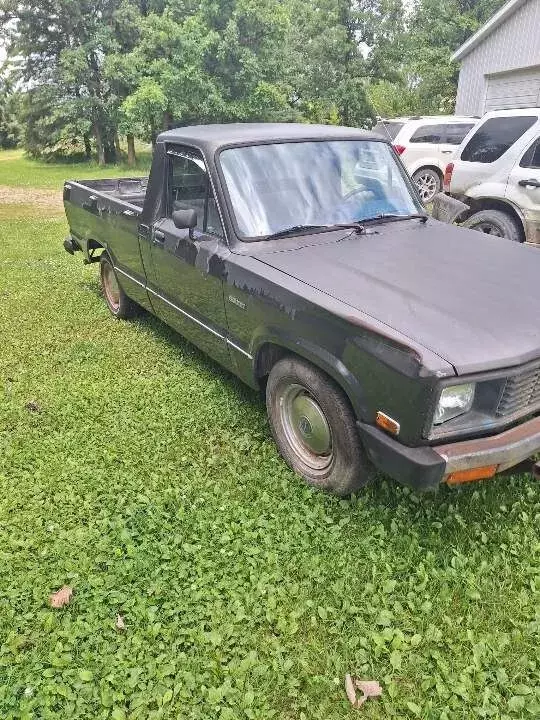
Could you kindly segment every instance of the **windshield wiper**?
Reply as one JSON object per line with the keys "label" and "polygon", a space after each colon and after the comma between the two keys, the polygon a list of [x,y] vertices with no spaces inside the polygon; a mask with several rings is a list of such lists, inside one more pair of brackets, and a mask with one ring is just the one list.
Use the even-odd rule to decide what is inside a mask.
{"label": "windshield wiper", "polygon": [[317,225],[301,224],[286,228],[266,236],[262,239],[268,240],[269,239],[274,239],[282,237],[286,237],[287,235],[310,231],[311,230],[319,230],[326,229],[330,226],[322,225]]}
{"label": "windshield wiper", "polygon": [[369,224],[373,224],[397,221],[415,219],[419,219],[425,224],[430,216],[426,213],[401,214],[393,213],[382,213],[371,217],[363,218],[360,222],[363,224],[367,223]]}
{"label": "windshield wiper", "polygon": [[266,236],[264,239],[273,239],[305,231],[329,231],[337,229],[353,229],[360,233],[364,232],[365,228],[362,222],[354,221],[349,222],[315,225],[296,225]]}
{"label": "windshield wiper", "polygon": [[412,219],[419,219],[425,223],[429,216],[423,213],[411,214],[406,215],[400,214],[389,214],[381,214],[371,217],[355,221],[341,223],[323,224],[319,225],[303,224],[296,225],[289,227],[268,235],[261,239],[268,240],[311,231],[327,231],[337,229],[351,229],[355,230],[360,234],[365,232],[365,224],[373,224]]}

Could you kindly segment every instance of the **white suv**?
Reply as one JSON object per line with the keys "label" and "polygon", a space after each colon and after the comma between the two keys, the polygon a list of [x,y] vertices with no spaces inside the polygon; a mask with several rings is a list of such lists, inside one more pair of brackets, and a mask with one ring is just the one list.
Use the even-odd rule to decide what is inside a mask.
{"label": "white suv", "polygon": [[373,130],[392,142],[396,151],[400,156],[413,180],[424,203],[429,203],[437,193],[441,191],[445,169],[457,148],[465,137],[478,121],[478,118],[451,116],[421,116],[423,117],[400,118],[381,120],[374,126]]}
{"label": "white suv", "polygon": [[445,173],[444,188],[447,193],[468,205],[469,209],[458,216],[458,222],[464,226],[494,235],[532,244],[540,248],[540,107],[527,109],[501,110],[487,113],[464,140]]}

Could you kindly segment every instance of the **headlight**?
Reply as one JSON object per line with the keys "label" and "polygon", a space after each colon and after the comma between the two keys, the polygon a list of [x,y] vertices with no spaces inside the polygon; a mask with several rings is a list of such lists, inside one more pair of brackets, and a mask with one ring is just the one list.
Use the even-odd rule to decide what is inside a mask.
{"label": "headlight", "polygon": [[433,425],[438,425],[463,414],[471,410],[474,400],[476,383],[469,383],[466,384],[445,387],[441,392],[439,400],[434,417]]}

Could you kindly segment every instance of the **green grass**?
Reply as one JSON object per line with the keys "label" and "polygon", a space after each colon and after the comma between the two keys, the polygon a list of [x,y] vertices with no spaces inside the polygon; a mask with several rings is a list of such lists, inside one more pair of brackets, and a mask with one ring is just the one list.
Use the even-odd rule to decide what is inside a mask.
{"label": "green grass", "polygon": [[[502,478],[467,488],[420,497],[384,478],[357,498],[345,501],[311,491],[283,465],[270,438],[261,399],[148,314],[128,323],[112,320],[99,293],[95,271],[61,250],[64,222],[42,215],[2,221],[0,302],[0,715],[1,719],[224,719],[333,720],[355,718],[533,718],[540,713],[540,591],[540,486],[527,477]],[[382,682],[383,698],[369,701],[360,712],[350,709],[342,688],[345,672]],[[73,602],[63,610],[50,610],[47,596],[65,583],[75,588]],[[114,629],[118,612],[125,618],[125,633]],[[26,408],[33,400],[41,412]]]}
{"label": "green grass", "polygon": [[0,151],[0,185],[44,188],[60,190],[64,181],[69,179],[73,180],[95,178],[104,178],[126,176],[134,176],[147,174],[150,164],[150,153],[148,149],[142,147],[137,154],[137,168],[130,168],[124,163],[99,167],[96,162],[79,162],[51,163],[32,159],[25,156],[21,150]]}

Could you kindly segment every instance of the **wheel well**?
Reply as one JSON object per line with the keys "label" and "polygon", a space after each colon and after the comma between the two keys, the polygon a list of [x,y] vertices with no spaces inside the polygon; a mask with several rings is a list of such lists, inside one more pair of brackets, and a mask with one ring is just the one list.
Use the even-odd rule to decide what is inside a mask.
{"label": "wheel well", "polygon": [[284,357],[288,355],[296,354],[281,346],[271,343],[264,343],[259,349],[257,353],[255,367],[255,374],[260,386],[264,387],[269,374],[273,366]]}
{"label": "wheel well", "polygon": [[431,170],[437,173],[442,183],[443,178],[443,174],[441,170],[436,166],[428,165],[418,168],[413,174],[413,176],[425,170]]}
{"label": "wheel well", "polygon": [[284,347],[270,342],[263,344],[258,351],[255,360],[255,374],[260,390],[264,392],[269,374],[275,364],[285,357],[296,357],[311,364],[327,375],[331,381],[340,389],[350,406],[355,416],[360,417],[346,388],[339,378],[335,377],[319,364],[306,357]]}
{"label": "wheel well", "polygon": [[493,198],[486,198],[474,199],[466,198],[465,200],[470,206],[470,210],[460,217],[461,221],[466,220],[474,214],[483,210],[497,210],[505,213],[511,216],[517,223],[520,230],[521,240],[525,241],[525,231],[522,219],[517,211],[511,204],[504,201]]}
{"label": "wheel well", "polygon": [[102,254],[107,252],[106,248],[103,244],[98,241],[93,239],[89,239],[87,243],[87,258],[84,262],[90,263],[99,262]]}

